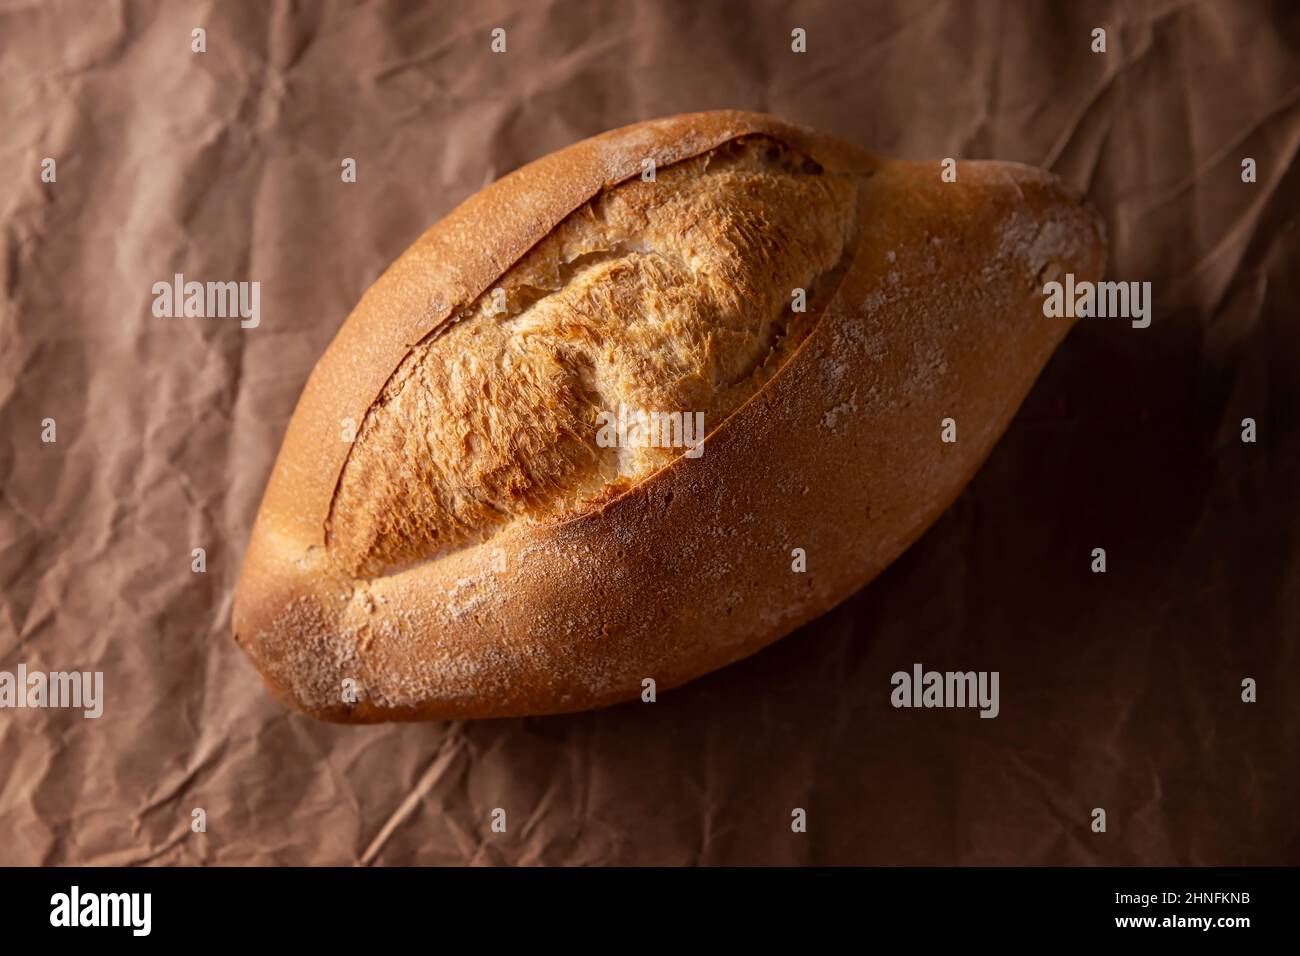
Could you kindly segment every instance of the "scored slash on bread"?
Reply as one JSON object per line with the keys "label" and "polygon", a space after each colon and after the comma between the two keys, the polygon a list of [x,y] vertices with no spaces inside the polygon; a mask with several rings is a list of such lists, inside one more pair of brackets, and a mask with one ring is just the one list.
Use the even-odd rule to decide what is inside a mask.
{"label": "scored slash on bread", "polygon": [[[616,130],[548,155],[479,192],[423,235],[366,293],[312,373],[291,421],[256,522],[235,599],[234,632],[278,698],[318,718],[356,722],[557,713],[636,698],[646,677],[669,689],[752,653],[822,613],[876,576],[947,507],[986,457],[1072,320],[1042,315],[1043,275],[1065,273],[1096,281],[1104,267],[1105,235],[1095,212],[1051,175],[1013,163],[962,161],[956,182],[942,182],[939,163],[888,162],[846,143],[757,114],[720,112],[684,115]],[[596,414],[623,406],[705,414],[704,455],[686,459],[681,448],[605,448],[596,443]],[[960,441],[940,443],[940,421],[959,420]],[[790,309],[793,289],[807,291],[807,312]],[[792,571],[792,548],[807,552],[807,571]]]}

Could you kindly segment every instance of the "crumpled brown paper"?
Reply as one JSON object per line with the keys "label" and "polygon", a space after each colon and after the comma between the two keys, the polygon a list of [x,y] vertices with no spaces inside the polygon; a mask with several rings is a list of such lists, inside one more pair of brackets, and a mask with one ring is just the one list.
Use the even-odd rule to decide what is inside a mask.
{"label": "crumpled brown paper", "polygon": [[[0,863],[694,864],[1300,863],[1297,754],[1300,614],[1299,384],[1300,15],[1286,3],[411,3],[86,3],[0,5],[0,223],[0,669],[103,670],[106,700],[98,721],[68,710],[0,710]],[[1110,278],[1153,282],[1154,323],[1143,331],[1117,320],[1083,320],[1057,354],[987,466],[939,523],[880,579],[838,609],[756,657],[646,704],[558,718],[354,728],[316,724],[275,704],[229,636],[231,595],[257,504],[294,401],[311,367],[364,289],[419,233],[475,189],[528,160],[610,127],[673,113],[723,107],[768,111],[898,156],[1014,159],[1050,167],[1087,191],[1110,225]],[[891,708],[889,675],[919,662],[929,668],[999,670],[1001,716]],[[261,322],[154,316],[152,285],[178,274],[199,281],[260,281]],[[1088,570],[1095,547],[1107,549],[1107,574]],[[1107,833],[1091,832],[1092,808],[1107,810]],[[1258,703],[1241,702],[1245,677],[1258,681]],[[792,809],[807,810],[807,833],[791,832]],[[1244,157],[1257,160],[1257,183],[1241,182]],[[506,29],[506,53],[490,52],[493,28]],[[1258,442],[1240,441],[1245,417],[1257,420]],[[792,29],[806,30],[807,53],[791,52]],[[1095,27],[1107,29],[1107,52],[1090,51]],[[57,181],[41,182],[42,159],[56,159]],[[193,28],[206,29],[206,53],[191,52]],[[340,180],[346,157],[357,160],[357,183]],[[191,571],[193,548],[206,549],[206,573]],[[57,442],[40,441],[45,418],[56,420]]]}

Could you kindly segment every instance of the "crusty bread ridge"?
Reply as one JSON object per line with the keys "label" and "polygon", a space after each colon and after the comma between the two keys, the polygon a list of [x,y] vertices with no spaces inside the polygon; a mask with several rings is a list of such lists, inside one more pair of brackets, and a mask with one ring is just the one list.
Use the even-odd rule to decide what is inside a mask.
{"label": "crusty bread ridge", "polygon": [[[658,171],[654,181],[631,180],[603,193],[566,218],[438,334],[408,353],[369,411],[341,476],[327,533],[331,552],[351,575],[378,576],[492,536],[511,520],[582,510],[637,483],[681,453],[677,448],[600,446],[593,423],[604,408],[699,410],[708,422],[721,421],[797,348],[825,300],[856,233],[856,177],[825,172],[809,159],[765,137],[750,137]],[[793,288],[814,290],[810,310],[791,312]]]}
{"label": "crusty bread ridge", "polygon": [[[944,510],[983,461],[1072,320],[1042,316],[1042,282],[1058,273],[1098,280],[1106,245],[1097,215],[1049,174],[1011,163],[961,162],[956,183],[942,182],[937,164],[881,161],[861,149],[761,115],[723,112],[681,116],[615,130],[542,158],[476,194],[422,236],[368,291],[311,374],[290,424],[253,531],[235,600],[234,633],[278,698],[318,718],[347,721],[503,716],[580,710],[635,697],[648,676],[664,690],[752,653],[826,610],[874,577]],[[595,413],[619,407],[704,413],[707,436],[697,459],[676,448],[608,448],[596,441]],[[939,442],[942,418],[960,423],[957,443]],[[807,312],[791,311],[792,289],[808,290]],[[791,571],[791,550],[807,551],[807,572]],[[356,682],[357,702],[344,702],[346,679]]]}

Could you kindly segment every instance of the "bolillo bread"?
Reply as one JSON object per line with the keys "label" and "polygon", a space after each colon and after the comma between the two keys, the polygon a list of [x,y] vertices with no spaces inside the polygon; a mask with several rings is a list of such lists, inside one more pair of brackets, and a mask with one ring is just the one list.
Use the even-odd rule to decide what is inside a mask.
{"label": "bolillo bread", "polygon": [[[832,607],[883,570],[949,505],[984,460],[1073,319],[1043,317],[1043,282],[1067,273],[1096,282],[1106,257],[1103,225],[1087,204],[1048,174],[1015,163],[960,162],[955,183],[942,181],[939,164],[884,161],[857,147],[762,115],[717,111],[642,123],[594,137],[534,162],[474,195],[417,240],[366,293],[313,371],[290,423],[252,533],[234,603],[233,632],[277,698],[319,719],[352,722],[547,714],[602,706],[640,696],[645,678],[665,690],[751,654]],[[654,445],[610,425],[641,411],[660,416]],[[940,441],[943,419],[957,422],[957,442]]]}

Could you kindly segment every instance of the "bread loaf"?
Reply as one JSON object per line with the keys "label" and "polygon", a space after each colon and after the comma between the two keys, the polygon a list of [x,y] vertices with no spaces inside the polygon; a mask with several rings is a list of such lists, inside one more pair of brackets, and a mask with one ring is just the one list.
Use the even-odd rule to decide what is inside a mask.
{"label": "bread loaf", "polygon": [[[424,234],[368,291],[313,371],[294,414],[258,515],[235,599],[234,633],[279,698],[316,717],[350,722],[562,713],[638,697],[647,678],[663,691],[756,651],[831,607],[880,572],[948,506],[990,451],[1072,319],[1043,317],[1042,286],[1052,276],[1099,280],[1106,246],[1097,215],[1049,174],[1010,163],[962,162],[949,183],[936,163],[895,162],[766,116],[724,111],[682,116],[618,129],[547,156],[481,191]],[[940,441],[946,418],[956,422],[957,442]]]}

